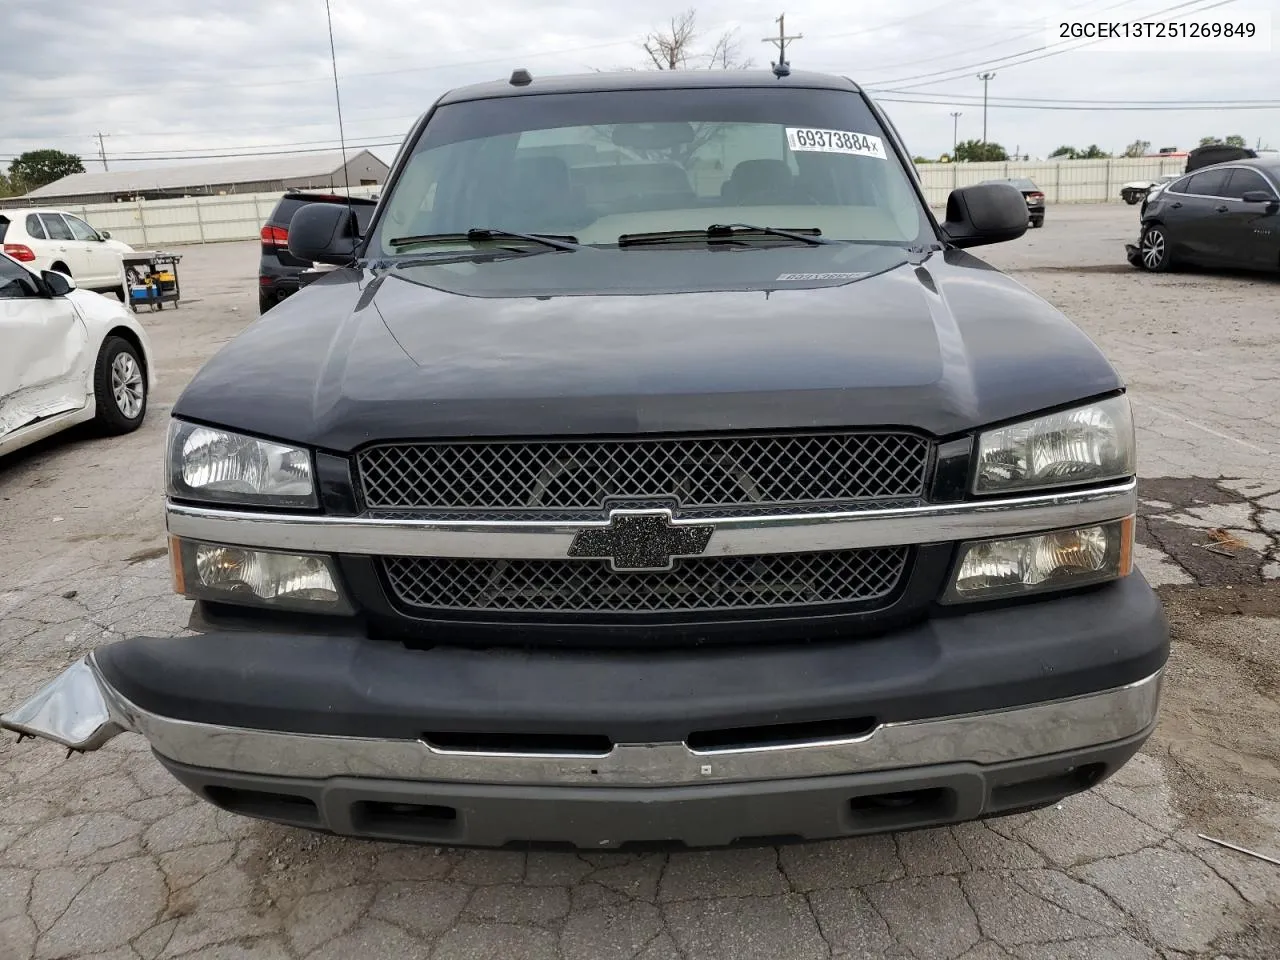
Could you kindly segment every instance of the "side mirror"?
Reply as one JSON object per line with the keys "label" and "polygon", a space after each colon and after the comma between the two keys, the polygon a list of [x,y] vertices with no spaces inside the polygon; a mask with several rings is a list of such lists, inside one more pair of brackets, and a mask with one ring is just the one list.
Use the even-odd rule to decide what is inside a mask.
{"label": "side mirror", "polygon": [[1246,191],[1241,198],[1244,203],[1258,203],[1267,204],[1274,207],[1278,204],[1277,198],[1267,191],[1264,190]]}
{"label": "side mirror", "polygon": [[1020,190],[1009,183],[989,183],[958,188],[952,191],[947,200],[946,215],[942,228],[948,240],[956,247],[969,247],[1008,241],[1026,234],[1029,218],[1026,202]]}
{"label": "side mirror", "polygon": [[70,276],[51,270],[44,270],[40,275],[45,291],[49,297],[61,297],[67,295],[77,287]]}
{"label": "side mirror", "polygon": [[108,231],[100,231],[99,236],[101,240],[109,240],[111,237],[111,233]]}
{"label": "side mirror", "polygon": [[290,254],[303,260],[346,266],[353,259],[359,239],[358,226],[353,212],[346,204],[313,203],[302,207],[295,213],[288,227],[288,247]]}

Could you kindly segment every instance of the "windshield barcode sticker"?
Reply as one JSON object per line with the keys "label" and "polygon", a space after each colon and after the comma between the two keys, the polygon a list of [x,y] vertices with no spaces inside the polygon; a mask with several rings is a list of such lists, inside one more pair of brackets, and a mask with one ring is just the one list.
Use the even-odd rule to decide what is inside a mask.
{"label": "windshield barcode sticker", "polygon": [[878,137],[850,131],[828,130],[808,128],[784,128],[788,143],[792,151],[839,153],[887,159],[882,140]]}

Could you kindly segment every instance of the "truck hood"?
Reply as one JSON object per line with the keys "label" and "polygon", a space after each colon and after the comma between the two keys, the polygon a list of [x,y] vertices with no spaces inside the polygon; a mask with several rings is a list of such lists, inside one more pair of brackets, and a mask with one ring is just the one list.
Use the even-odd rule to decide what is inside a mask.
{"label": "truck hood", "polygon": [[965,251],[949,251],[912,259],[900,248],[867,248],[828,255],[817,271],[810,249],[703,251],[615,250],[529,256],[498,262],[334,270],[273,309],[221,350],[196,376],[175,405],[174,416],[345,453],[373,441],[435,437],[617,434],[858,426],[909,427],[941,437],[1115,390],[1123,383],[1092,341],[1045,301]]}

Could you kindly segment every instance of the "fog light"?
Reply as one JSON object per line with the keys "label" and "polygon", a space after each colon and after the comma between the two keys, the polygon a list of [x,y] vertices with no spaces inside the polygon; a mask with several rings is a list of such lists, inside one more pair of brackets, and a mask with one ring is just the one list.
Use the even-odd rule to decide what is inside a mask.
{"label": "fog light", "polygon": [[1114,580],[1128,575],[1132,570],[1133,516],[1105,524],[1056,531],[1025,537],[965,543],[952,583],[943,598],[944,602],[978,601],[1079,587]]}
{"label": "fog light", "polygon": [[293,609],[331,613],[350,613],[351,607],[340,587],[332,559],[322,555],[280,553],[226,545],[178,541],[181,557],[180,577],[176,577],[188,597],[232,604]]}

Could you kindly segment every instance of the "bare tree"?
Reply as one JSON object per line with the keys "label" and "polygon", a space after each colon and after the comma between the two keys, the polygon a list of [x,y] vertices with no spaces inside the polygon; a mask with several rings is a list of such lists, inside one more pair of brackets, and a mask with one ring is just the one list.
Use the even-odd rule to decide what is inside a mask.
{"label": "bare tree", "polygon": [[742,57],[736,29],[726,31],[719,36],[707,52],[699,52],[697,48],[698,32],[696,10],[690,9],[671,19],[667,30],[650,33],[643,40],[642,47],[656,70],[669,70],[698,68],[715,69],[744,69],[751,66],[751,60]]}

